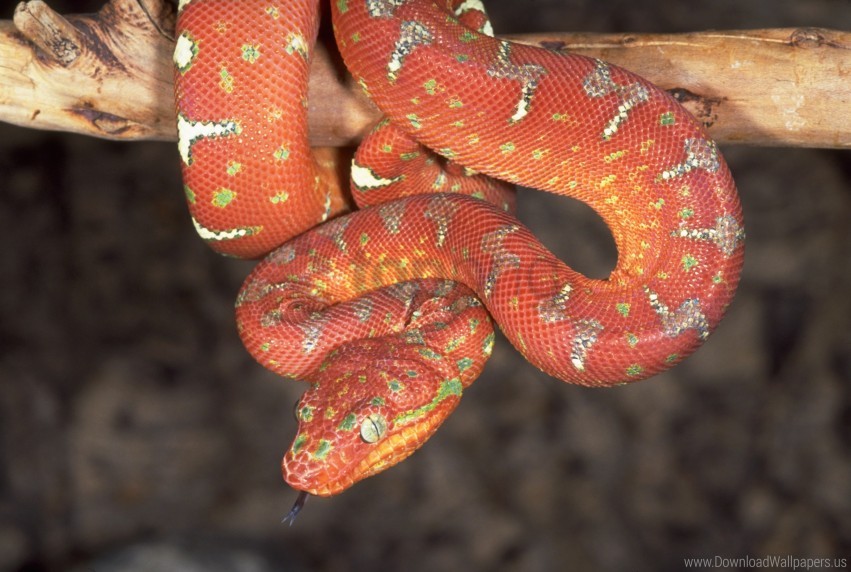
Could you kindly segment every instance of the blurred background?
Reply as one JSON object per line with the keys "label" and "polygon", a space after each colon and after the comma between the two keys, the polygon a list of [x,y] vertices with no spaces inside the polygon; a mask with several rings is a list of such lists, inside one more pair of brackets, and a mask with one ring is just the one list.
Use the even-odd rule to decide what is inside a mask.
{"label": "blurred background", "polygon": [[[674,370],[636,385],[601,391],[565,385],[535,370],[502,338],[487,369],[435,437],[406,462],[331,499],[311,499],[292,528],[279,523],[296,496],[281,480],[278,462],[296,432],[291,408],[305,387],[269,374],[246,354],[235,332],[232,307],[236,292],[252,264],[215,256],[194,234],[183,202],[177,154],[170,143],[117,143],[0,125],[0,572],[201,570],[223,572],[390,570],[682,570],[684,557],[851,557],[851,163],[848,151],[723,148],[740,188],[748,232],[746,266],[737,298],[716,333],[702,349]],[[808,26],[851,29],[849,0],[606,0],[488,0],[497,33],[556,31],[657,32]],[[585,206],[527,191],[519,200],[521,217],[565,260],[596,277],[613,266],[613,243],[599,219]],[[60,12],[96,11],[100,1],[51,1]],[[15,2],[3,1],[0,18],[10,19]]]}

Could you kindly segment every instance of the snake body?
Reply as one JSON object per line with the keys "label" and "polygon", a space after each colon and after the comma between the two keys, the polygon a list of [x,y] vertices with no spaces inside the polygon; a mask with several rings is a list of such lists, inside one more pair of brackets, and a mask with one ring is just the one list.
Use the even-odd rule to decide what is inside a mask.
{"label": "snake body", "polygon": [[[182,0],[175,57],[179,132],[186,193],[196,228],[219,252],[253,258],[271,251],[246,280],[237,302],[237,323],[245,345],[255,358],[275,373],[311,382],[297,409],[299,431],[283,462],[284,477],[296,490],[331,495],[408,457],[440,426],[484,365],[494,343],[490,315],[517,349],[535,366],[562,380],[594,387],[641,380],[680,362],[711,334],[734,296],[743,260],[743,224],[737,193],[728,167],[702,127],[666,92],[635,75],[602,61],[494,39],[479,2],[472,0],[334,0],[331,4],[334,32],[346,66],[386,118],[366,140],[353,163],[351,193],[364,208],[341,216],[346,200],[328,162],[311,154],[306,133],[307,73],[318,20],[318,1]],[[608,280],[588,279],[560,262],[512,215],[513,195],[491,177],[576,198],[593,207],[609,226],[620,254]]]}

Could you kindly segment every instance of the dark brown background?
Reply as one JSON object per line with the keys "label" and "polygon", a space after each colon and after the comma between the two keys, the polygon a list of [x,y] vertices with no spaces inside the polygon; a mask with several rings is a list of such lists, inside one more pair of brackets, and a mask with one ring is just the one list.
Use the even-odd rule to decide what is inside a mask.
{"label": "dark brown background", "polygon": [[[196,239],[183,204],[176,153],[171,144],[111,142],[0,126],[0,570],[192,571],[345,570],[681,570],[684,557],[789,555],[851,558],[851,202],[847,151],[724,148],[740,187],[748,231],[746,266],[738,296],[717,333],[697,354],[670,372],[632,387],[588,390],[556,382],[525,364],[503,338],[484,375],[436,437],[407,462],[333,499],[312,499],[292,529],[278,523],[296,495],[282,484],[277,464],[295,431],[292,408],[303,387],[267,373],[246,355],[234,331],[231,304],[251,264],[217,257]],[[489,1],[498,33],[548,31],[657,32],[811,25],[851,29],[849,0]],[[569,262],[597,276],[611,267],[612,241],[588,208],[529,192],[521,197],[521,217]],[[55,2],[62,11],[95,10],[100,2]],[[0,18],[10,18],[14,4],[6,0]]]}

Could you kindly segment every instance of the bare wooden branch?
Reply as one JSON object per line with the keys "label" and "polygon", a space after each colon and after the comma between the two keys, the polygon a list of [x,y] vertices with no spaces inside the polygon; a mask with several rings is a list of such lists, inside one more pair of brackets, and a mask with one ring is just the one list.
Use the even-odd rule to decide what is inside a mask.
{"label": "bare wooden branch", "polygon": [[168,138],[174,123],[171,99],[171,66],[166,56],[174,42],[165,30],[173,29],[173,15],[170,6],[161,0],[112,0],[95,16],[59,16],[40,0],[20,3],[15,11],[14,22],[0,21],[0,120],[33,128],[69,131],[110,138],[129,139]]}
{"label": "bare wooden branch", "polygon": [[851,113],[847,112],[851,99],[851,33],[818,28],[797,28],[707,32],[673,35],[595,35],[585,34],[521,36],[514,40],[560,49],[566,47],[573,52],[601,58],[636,72],[671,92],[708,127],[713,137],[720,142],[741,143],[769,146],[851,148]]}
{"label": "bare wooden branch", "polygon": [[[511,40],[599,57],[632,70],[671,91],[705,123],[717,141],[765,145],[851,148],[851,114],[846,112],[851,96],[851,33],[811,28],[663,35],[600,35],[572,34],[515,36]],[[13,22],[0,21],[0,120],[32,128],[62,130],[115,139],[176,139],[172,93],[173,6],[165,0],[111,0],[97,15],[60,17],[41,0],[20,3]],[[310,83],[310,128],[314,145],[341,146],[357,142],[379,115],[348,76],[338,59],[320,46],[314,59]]]}
{"label": "bare wooden branch", "polygon": [[16,9],[14,19],[15,25],[44,52],[65,67],[71,64],[79,57],[84,39],[77,29],[61,16],[49,9],[42,3],[30,5],[20,4]]}

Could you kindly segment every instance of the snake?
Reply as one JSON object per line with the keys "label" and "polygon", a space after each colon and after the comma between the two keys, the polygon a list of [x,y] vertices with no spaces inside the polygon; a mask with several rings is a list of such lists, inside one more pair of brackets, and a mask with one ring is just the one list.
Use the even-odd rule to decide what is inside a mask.
{"label": "snake", "polygon": [[[553,48],[519,44],[496,38],[480,0],[332,0],[328,7],[339,52],[355,83],[384,115],[353,156],[348,179],[342,177],[334,151],[310,149],[307,130],[308,78],[320,17],[319,0],[180,0],[174,57],[179,154],[192,224],[212,249],[230,256],[262,259],[246,279],[236,301],[236,325],[247,351],[270,371],[308,384],[295,409],[299,429],[281,464],[285,481],[301,493],[296,512],[308,494],[329,497],[402,461],[424,444],[450,415],[493,351],[495,324],[528,362],[554,378],[589,387],[617,386],[650,377],[679,363],[710,336],[733,299],[743,264],[745,236],[740,201],[728,166],[704,127],[666,91],[615,65]],[[513,214],[515,185],[535,188],[584,201],[606,222],[618,251],[617,265],[606,279],[587,278],[552,255]]]}

